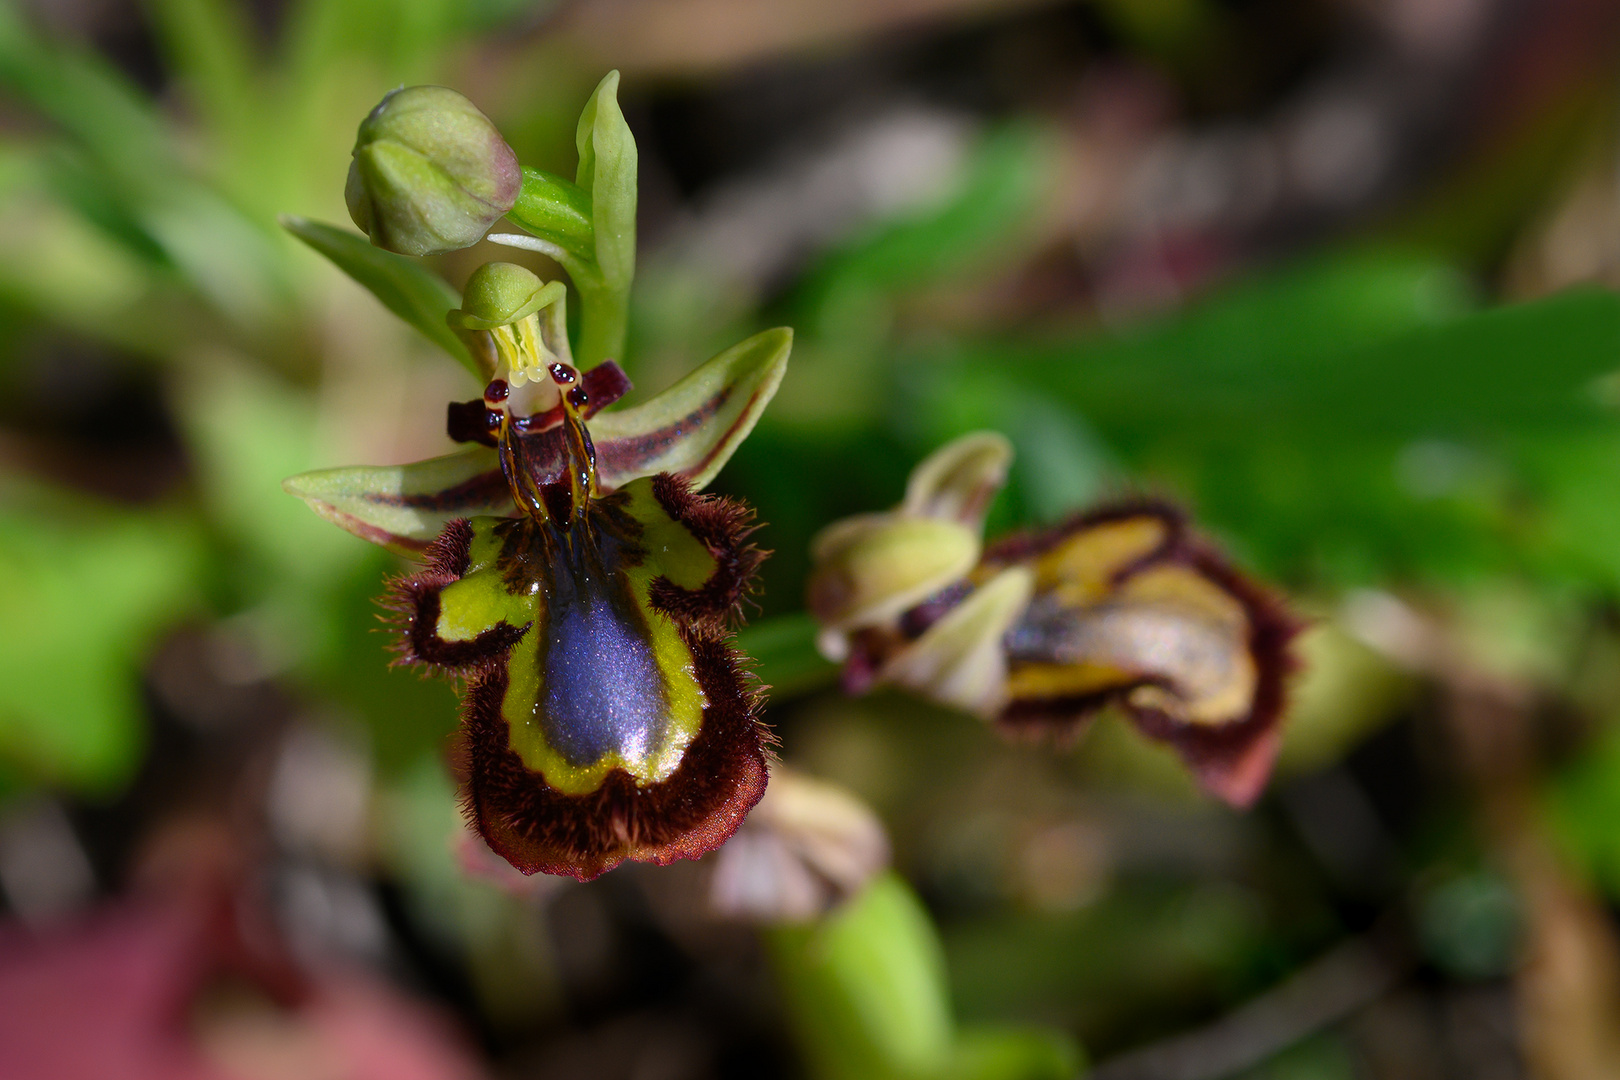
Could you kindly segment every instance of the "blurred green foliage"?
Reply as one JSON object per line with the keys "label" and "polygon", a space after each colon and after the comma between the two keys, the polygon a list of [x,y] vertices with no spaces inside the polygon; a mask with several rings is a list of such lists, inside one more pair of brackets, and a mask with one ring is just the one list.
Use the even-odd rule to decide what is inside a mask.
{"label": "blurred green foliage", "polygon": [[[740,637],[795,732],[844,707],[814,697],[835,680],[801,607],[809,537],[835,517],[893,504],[914,461],[947,438],[983,426],[1006,432],[1020,455],[989,532],[1053,520],[1092,498],[1147,489],[1183,500],[1243,563],[1291,585],[1327,624],[1350,588],[1404,591],[1468,612],[1484,652],[1522,658],[1542,683],[1562,678],[1603,646],[1620,592],[1619,299],[1595,286],[1516,305],[1489,303],[1478,252],[1499,245],[1504,214],[1523,213],[1519,167],[1483,179],[1477,214],[1466,200],[1374,236],[1238,275],[1176,312],[1077,325],[1071,320],[985,321],[969,302],[1039,248],[1042,204],[1063,174],[1055,127],[1027,117],[990,125],[974,139],[952,195],[932,208],[860,224],[767,300],[693,312],[703,281],[644,288],[630,311],[626,368],[653,392],[666,346],[698,359],[749,330],[789,322],[800,334],[782,394],[716,485],[758,507],[770,559],[760,617]],[[154,0],[152,14],[181,109],[160,108],[91,49],[46,40],[8,3],[0,3],[0,90],[31,121],[0,133],[0,375],[9,375],[40,328],[96,344],[112,364],[157,383],[179,426],[189,479],[154,501],[104,501],[49,480],[8,476],[0,490],[0,557],[12,571],[0,605],[0,794],[48,788],[111,799],[139,769],[145,738],[142,681],[157,643],[178,627],[228,621],[252,640],[264,667],[304,696],[365,722],[390,801],[383,859],[410,890],[412,911],[492,973],[514,954],[512,898],[466,880],[441,842],[456,816],[440,753],[456,718],[449,688],[391,672],[371,599],[394,560],[320,521],[278,488],[285,475],[332,463],[364,412],[405,408],[379,388],[420,377],[464,349],[444,325],[464,263],[412,263],[305,220],[292,231],[369,285],[414,334],[276,227],[281,213],[340,220],[342,176],[355,123],[389,86],[454,77],[460,49],[535,6],[514,0],[294,2],[277,42],[259,42],[242,8],[221,0]],[[1031,1020],[1150,1036],[1201,1011],[1258,990],[1346,926],[1291,877],[1277,890],[1298,900],[1286,915],[1264,909],[1249,886],[1211,885],[1192,874],[1148,874],[1072,911],[991,908],[938,931],[906,884],[887,877],[827,924],[775,932],[770,946],[819,1077],[1065,1077],[1078,1066],[1072,1044],[1044,1034],[957,1025]],[[634,160],[586,159],[595,127],[625,124],[617,113],[571,129],[589,84],[540,95],[502,91],[524,161],[581,160],[576,186],[614,207],[615,226],[574,269],[617,304],[634,266]],[[1341,760],[1369,730],[1413,707],[1412,679],[1335,627],[1313,649],[1290,759],[1314,770]],[[894,798],[869,790],[901,835],[971,782],[944,776],[947,754],[980,765],[990,736],[937,712],[909,721],[898,706],[885,722],[916,745],[826,723],[853,775],[882,773]],[[1595,736],[1560,763],[1544,792],[1545,818],[1569,856],[1610,898],[1620,898],[1620,757],[1612,695],[1599,686]],[[1520,917],[1500,878],[1469,871],[1412,898],[1431,960],[1457,978],[1493,978],[1508,969]],[[1154,754],[1103,728],[1065,778],[1181,797]],[[1104,17],[1151,54],[1175,58],[1210,17],[1210,4],[1104,4]],[[1345,1049],[1330,1035],[1293,1048],[1257,1076],[1350,1076]],[[555,994],[541,958],[514,995],[532,1004]],[[1448,820],[1433,847],[1468,847]],[[618,351],[612,334],[585,351],[596,358]],[[951,784],[931,803],[918,787]]]}
{"label": "blurred green foliage", "polygon": [[769,933],[778,980],[814,1075],[823,1080],[907,1080],[939,1077],[951,1080],[1054,1080],[1074,1076],[1081,1065],[1078,1050],[1068,1041],[1047,1031],[988,1027],[957,1030],[947,992],[943,957],[931,921],[915,895],[898,877],[889,874],[872,882],[854,901],[816,925],[778,927]]}

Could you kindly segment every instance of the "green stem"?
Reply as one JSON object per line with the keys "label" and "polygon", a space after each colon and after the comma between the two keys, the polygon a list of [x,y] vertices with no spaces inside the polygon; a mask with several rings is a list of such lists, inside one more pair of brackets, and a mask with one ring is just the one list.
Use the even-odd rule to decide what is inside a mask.
{"label": "green stem", "polygon": [[581,370],[589,369],[607,359],[623,360],[628,324],[628,290],[614,289],[589,272],[575,273],[571,271],[581,301],[580,334],[576,354]]}

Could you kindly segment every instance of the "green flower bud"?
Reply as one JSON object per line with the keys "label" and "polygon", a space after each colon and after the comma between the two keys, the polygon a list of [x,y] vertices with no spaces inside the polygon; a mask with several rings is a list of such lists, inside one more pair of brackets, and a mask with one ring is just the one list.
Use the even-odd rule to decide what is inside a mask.
{"label": "green flower bud", "polygon": [[480,266],[468,280],[463,295],[462,308],[448,313],[447,320],[452,327],[463,330],[491,330],[517,322],[556,300],[565,290],[560,283],[547,283],[527,268],[511,263],[493,262]]}
{"label": "green flower bud", "polygon": [[406,255],[423,256],[465,248],[477,243],[494,223],[513,208],[523,182],[517,158],[491,121],[463,95],[444,87],[416,86],[390,92],[360,125],[344,195],[353,221],[378,247]]}

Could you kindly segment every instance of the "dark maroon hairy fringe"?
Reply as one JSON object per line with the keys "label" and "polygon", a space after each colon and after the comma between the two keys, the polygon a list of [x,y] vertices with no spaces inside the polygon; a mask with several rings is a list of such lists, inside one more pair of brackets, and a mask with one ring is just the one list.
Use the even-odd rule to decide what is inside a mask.
{"label": "dark maroon hairy fringe", "polygon": [[1071,519],[1045,534],[1009,538],[988,549],[984,559],[1002,564],[1040,555],[1079,529],[1148,513],[1171,525],[1166,542],[1146,557],[1127,566],[1115,579],[1120,582],[1150,567],[1179,562],[1188,565],[1235,598],[1244,610],[1249,626],[1248,649],[1256,667],[1257,683],[1249,715],[1218,727],[1182,723],[1156,710],[1133,708],[1124,701],[1134,685],[1113,691],[1060,698],[1015,700],[996,720],[1007,733],[1052,734],[1071,739],[1092,716],[1109,704],[1121,704],[1144,734],[1172,745],[1207,789],[1236,806],[1251,805],[1262,789],[1279,742],[1278,724],[1286,704],[1286,678],[1298,666],[1289,646],[1303,626],[1275,595],[1235,569],[1214,549],[1189,535],[1182,512],[1165,502],[1138,502],[1105,507]]}
{"label": "dark maroon hairy fringe", "polygon": [[683,626],[681,633],[695,660],[694,670],[707,702],[699,731],[670,779],[640,788],[624,771],[614,770],[598,790],[578,797],[559,793],[526,767],[510,745],[501,705],[508,683],[505,667],[493,668],[473,681],[467,694],[457,756],[467,813],[488,845],[522,873],[566,874],[585,882],[629,859],[661,864],[704,855],[729,839],[765,792],[770,735],[760,718],[764,696],[743,671],[742,659],[718,631]]}
{"label": "dark maroon hairy fringe", "polygon": [[528,628],[501,624],[466,642],[446,642],[436,634],[441,590],[461,577],[468,565],[473,531],[467,519],[452,520],[422,554],[423,566],[417,573],[389,580],[381,605],[391,613],[384,620],[399,632],[394,663],[436,669],[440,674],[463,675],[504,655]]}
{"label": "dark maroon hairy fringe", "polygon": [[701,590],[685,590],[659,577],[651,590],[652,605],[674,618],[694,659],[694,672],[707,702],[697,734],[670,779],[640,788],[623,770],[612,771],[597,791],[579,797],[559,793],[525,765],[510,745],[508,726],[501,712],[508,676],[504,659],[529,627],[500,625],[467,642],[444,642],[436,636],[440,591],[467,571],[473,533],[466,519],[453,520],[423,554],[424,565],[417,573],[391,581],[384,602],[399,633],[398,661],[466,678],[462,723],[452,754],[466,813],[490,847],[522,872],[565,874],[587,881],[628,859],[660,863],[699,857],[728,840],[765,791],[771,734],[760,718],[764,698],[724,627],[747,592],[765,552],[745,543],[753,514],[746,507],[721,497],[695,495],[684,480],[662,474],[654,479],[654,494],[671,517],[685,524],[716,558],[717,572]]}
{"label": "dark maroon hairy fringe", "polygon": [[649,596],[654,605],[681,621],[719,628],[734,622],[741,614],[741,601],[752,591],[759,566],[769,553],[745,541],[753,533],[753,511],[742,503],[723,497],[695,493],[687,480],[665,472],[653,477],[653,496],[674,520],[684,524],[715,558],[716,571],[697,591],[681,588],[662,576],[653,581]]}

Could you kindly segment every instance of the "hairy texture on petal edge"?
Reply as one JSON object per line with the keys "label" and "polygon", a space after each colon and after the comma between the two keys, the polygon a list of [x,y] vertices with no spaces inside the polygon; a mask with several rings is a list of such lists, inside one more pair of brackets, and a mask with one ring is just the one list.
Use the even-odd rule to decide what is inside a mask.
{"label": "hairy texture on petal edge", "polygon": [[686,479],[667,473],[653,479],[653,494],[669,515],[684,524],[716,560],[716,571],[700,589],[692,590],[679,587],[664,577],[653,582],[650,594],[653,604],[679,620],[719,628],[740,618],[741,601],[755,589],[757,570],[770,553],[744,541],[753,531],[753,511],[744,504],[724,497],[699,495]]}
{"label": "hairy texture on petal edge", "polygon": [[508,685],[508,658],[531,625],[498,624],[466,642],[439,638],[440,593],[468,571],[474,530],[467,520],[453,520],[424,553],[425,564],[417,573],[391,582],[384,604],[395,613],[399,660],[465,678],[463,722],[453,751],[467,815],[491,848],[523,873],[567,874],[586,881],[628,859],[663,863],[700,856],[727,841],[766,789],[769,730],[759,719],[763,699],[724,627],[750,586],[764,553],[745,542],[752,511],[726,498],[696,495],[684,478],[662,475],[653,482],[653,495],[667,514],[707,548],[716,567],[702,588],[684,589],[661,577],[653,582],[651,605],[675,620],[706,704],[698,732],[673,774],[662,782],[640,785],[627,773],[614,769],[594,792],[570,796],[551,787],[540,773],[530,770],[513,749],[502,707]]}
{"label": "hairy texture on petal edge", "polygon": [[522,636],[527,627],[502,624],[468,641],[448,642],[440,639],[435,631],[440,612],[439,592],[466,572],[473,532],[467,519],[457,519],[449,523],[441,535],[427,547],[423,554],[424,567],[415,574],[391,579],[381,603],[391,614],[384,620],[400,632],[394,663],[440,670],[443,674],[464,675],[505,654]]}
{"label": "hairy texture on petal edge", "polygon": [[695,660],[695,672],[708,702],[699,733],[668,780],[640,787],[626,774],[615,770],[597,791],[576,797],[557,792],[526,767],[510,746],[501,707],[507,684],[504,667],[479,676],[469,689],[456,758],[468,814],[488,845],[520,871],[570,875],[588,881],[627,859],[665,864],[679,859],[699,857],[727,841],[766,791],[769,732],[759,718],[763,697],[742,672],[739,655],[717,633],[696,629],[682,632]]}
{"label": "hairy texture on petal edge", "polygon": [[1192,570],[1240,604],[1247,622],[1247,649],[1257,675],[1247,714],[1220,725],[1192,724],[1129,701],[1129,690],[1150,680],[1070,697],[1013,699],[997,719],[1004,731],[1070,735],[1106,704],[1120,704],[1145,733],[1174,747],[1207,790],[1233,805],[1246,806],[1259,797],[1281,740],[1278,725],[1285,705],[1287,677],[1296,665],[1289,645],[1301,626],[1274,595],[1233,568],[1218,552],[1188,536],[1182,513],[1167,504],[1140,502],[1107,507],[1075,518],[1046,533],[1008,538],[986,552],[986,561],[1001,564],[1037,558],[1080,531],[1136,517],[1158,518],[1164,527],[1164,538],[1151,552],[1120,567],[1113,576],[1118,584],[1147,569],[1179,564]]}

